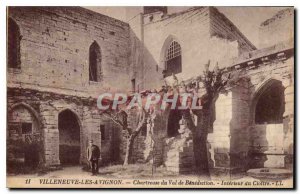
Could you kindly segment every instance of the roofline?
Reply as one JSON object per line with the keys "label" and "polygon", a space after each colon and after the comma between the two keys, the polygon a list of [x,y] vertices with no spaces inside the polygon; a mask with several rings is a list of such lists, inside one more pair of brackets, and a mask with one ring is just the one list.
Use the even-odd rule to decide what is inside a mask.
{"label": "roofline", "polygon": [[[276,44],[272,46],[257,50],[248,52],[243,55],[239,57],[232,59],[232,65],[226,68],[231,68],[237,65],[239,65],[245,63],[261,58],[279,53],[286,51],[289,51],[294,49],[294,44],[293,46],[292,41],[287,41]],[[246,54],[249,56],[245,57]]]}
{"label": "roofline", "polygon": [[[181,11],[170,14],[166,14],[166,17],[164,17],[161,19],[157,21],[152,22],[144,24],[145,25],[149,25],[153,24],[166,20],[174,18],[181,15],[182,14],[188,13],[196,10],[204,9],[207,7],[199,6],[195,6],[197,7],[192,7],[188,9]],[[142,16],[147,16],[152,14],[155,13],[159,13],[162,11],[156,11],[156,12],[145,14],[141,13],[144,15]]]}
{"label": "roofline", "polygon": [[283,15],[287,12],[291,11],[295,12],[295,10],[294,6],[282,6],[286,8],[284,9],[280,10],[276,13],[270,18],[266,19],[265,21],[261,22],[260,27],[263,27],[276,20],[277,17]]}
{"label": "roofline", "polygon": [[225,16],[225,14],[224,14],[217,9],[216,7],[212,6],[208,7],[210,8],[210,10],[214,11],[218,14],[225,19],[226,23],[227,22],[234,27],[234,29],[245,41],[253,50],[257,50],[256,46],[240,31],[232,21]]}
{"label": "roofline", "polygon": [[[266,65],[272,64],[272,62],[277,61],[285,61],[289,59],[294,56],[294,46],[290,43],[292,42],[282,42],[282,43],[274,45],[273,46],[262,49],[249,52],[248,51],[249,54],[260,51],[265,53],[262,55],[255,55],[245,59],[240,59],[243,57],[234,58],[236,59],[232,62],[230,66],[219,69],[225,73],[227,73],[232,72],[238,70],[246,69],[250,70],[255,69],[261,66]],[[184,81],[188,83],[194,81],[197,76],[185,79]]]}
{"label": "roofline", "polygon": [[[128,22],[127,22],[117,19],[113,17],[111,17],[107,15],[102,14],[98,12],[92,10],[79,6],[74,6],[76,7],[83,10],[87,12],[89,12],[93,14],[99,15],[100,16],[109,18],[113,20],[115,20],[126,25],[129,25]],[[93,7],[92,5],[91,7]]]}

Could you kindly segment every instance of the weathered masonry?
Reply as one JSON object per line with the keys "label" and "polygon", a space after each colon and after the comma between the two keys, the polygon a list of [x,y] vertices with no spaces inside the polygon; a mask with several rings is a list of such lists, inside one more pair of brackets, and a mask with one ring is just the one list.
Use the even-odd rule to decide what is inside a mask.
{"label": "weathered masonry", "polygon": [[[208,129],[209,133],[206,141],[201,143],[206,144],[209,169],[211,174],[231,176],[244,173],[247,169],[267,167],[291,169],[293,165],[294,103],[294,59],[293,8],[286,8],[260,25],[260,45],[254,46],[227,17],[214,7],[197,7],[168,15],[166,7],[147,7],[127,23],[78,7],[8,7],[7,89],[8,115],[7,139],[8,143],[8,160],[12,168],[23,162],[30,167],[77,164],[85,164],[87,140],[92,139],[100,147],[104,164],[122,162],[126,145],[124,138],[127,134],[109,120],[100,116],[96,103],[97,95],[107,92],[132,92],[150,89],[159,89],[164,82],[172,83],[172,74],[176,74],[179,81],[185,81],[202,74],[205,63],[217,64],[226,71],[240,71],[241,79],[234,87],[226,88],[226,92],[220,94],[215,103],[215,119]],[[156,143],[151,140],[149,123],[145,126],[135,141],[133,157],[133,162],[152,162],[157,166],[165,166],[168,170],[180,173],[192,173],[195,167],[192,135],[177,110],[155,111],[153,134]],[[137,123],[134,114],[128,113],[128,123],[133,126]]]}
{"label": "weathered masonry", "polygon": [[294,51],[291,43],[284,45],[280,44],[261,52],[263,56],[253,52],[251,57],[232,67],[235,68],[244,68],[245,72],[243,80],[236,87],[230,88],[226,94],[221,94],[217,100],[215,105],[216,109],[216,119],[213,125],[213,130],[208,139],[208,145],[212,159],[211,166],[213,171],[230,172],[230,173],[243,172],[248,169],[265,167],[274,168],[291,168],[293,159],[293,131],[294,127],[293,122],[293,108],[294,104],[293,93],[294,89],[293,85],[294,79],[293,80]]}
{"label": "weathered masonry", "polygon": [[[271,18],[261,24],[260,29],[261,49],[257,49],[234,25],[234,24],[215,8],[211,7],[201,7],[169,15],[163,9],[149,12],[130,22],[138,37],[140,36],[145,46],[142,64],[139,75],[144,73],[143,79],[148,80],[143,83],[146,88],[158,87],[165,81],[172,83],[172,73],[176,74],[180,82],[202,74],[206,62],[217,63],[228,71],[241,71],[242,81],[232,88],[227,88],[227,93],[221,94],[215,103],[215,117],[212,128],[208,127],[209,132],[206,144],[208,151],[208,161],[211,174],[232,176],[245,172],[249,169],[266,167],[275,168],[292,168],[293,148],[294,112],[293,108],[294,100],[294,78],[293,9],[288,8],[279,12]],[[153,157],[154,162],[157,166],[164,165],[169,170],[180,173],[191,173],[195,170],[194,161],[193,144],[190,130],[185,126],[183,121],[176,111],[156,112],[154,127],[155,144],[147,137],[140,137],[137,142],[139,150],[135,150],[139,159],[148,160]]]}
{"label": "weathered masonry", "polygon": [[[103,160],[107,162],[113,161],[118,162],[121,150],[112,145],[121,144],[119,129],[115,129],[111,122],[100,117],[98,113],[95,100],[99,94],[105,91],[130,89],[130,85],[128,57],[129,37],[129,25],[125,23],[103,15],[78,7],[9,7],[8,12],[8,75],[7,91],[8,105],[8,159],[17,162],[27,157],[26,149],[23,145],[39,144],[39,151],[32,151],[37,155],[35,159],[36,166],[40,163],[47,165],[72,164],[86,163],[85,154],[88,139],[93,139],[96,144],[103,147],[102,152]],[[113,150],[116,154],[112,155]]]}

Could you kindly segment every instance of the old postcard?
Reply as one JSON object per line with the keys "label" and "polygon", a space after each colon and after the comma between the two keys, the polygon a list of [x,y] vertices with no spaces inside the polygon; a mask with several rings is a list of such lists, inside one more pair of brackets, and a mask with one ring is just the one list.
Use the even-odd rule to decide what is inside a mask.
{"label": "old postcard", "polygon": [[7,151],[7,187],[12,188],[294,188],[294,7],[181,7],[163,6],[117,7],[40,7],[30,7],[8,6],[7,11]]}

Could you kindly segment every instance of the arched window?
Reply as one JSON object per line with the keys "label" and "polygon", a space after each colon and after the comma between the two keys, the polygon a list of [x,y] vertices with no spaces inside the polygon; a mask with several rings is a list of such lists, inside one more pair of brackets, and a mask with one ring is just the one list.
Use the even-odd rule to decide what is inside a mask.
{"label": "arched window", "polygon": [[174,74],[181,73],[182,71],[182,66],[181,51],[181,47],[179,43],[175,41],[172,41],[167,50],[165,58],[166,64],[165,62],[166,68],[166,74],[164,75],[168,76],[172,75],[174,72]]}
{"label": "arched window", "polygon": [[7,63],[9,68],[20,68],[21,61],[20,60],[20,31],[18,26],[16,22],[11,18],[9,18],[8,21],[7,41]]}
{"label": "arched window", "polygon": [[100,47],[95,40],[90,47],[89,50],[89,81],[95,81],[93,82],[101,81],[102,77],[101,62],[101,54]]}

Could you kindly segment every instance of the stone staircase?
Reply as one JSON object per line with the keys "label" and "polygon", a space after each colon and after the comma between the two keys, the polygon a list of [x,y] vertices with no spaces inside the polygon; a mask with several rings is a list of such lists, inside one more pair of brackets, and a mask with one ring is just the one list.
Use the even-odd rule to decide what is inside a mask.
{"label": "stone staircase", "polygon": [[175,137],[170,138],[166,139],[165,143],[165,147],[164,162],[167,169],[169,171],[175,172],[179,174],[189,174],[193,172],[194,172],[195,166],[192,137],[190,132],[186,132],[183,134],[181,134]]}

